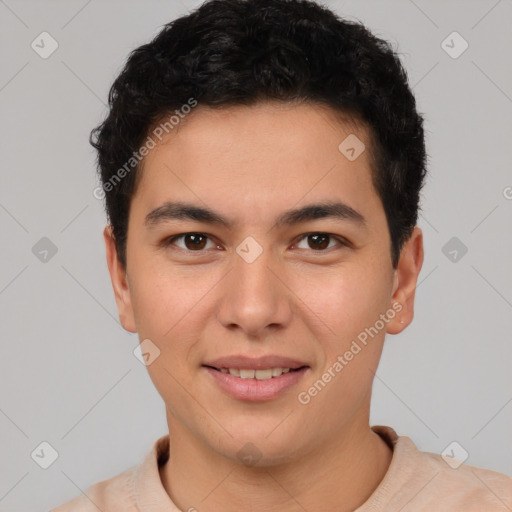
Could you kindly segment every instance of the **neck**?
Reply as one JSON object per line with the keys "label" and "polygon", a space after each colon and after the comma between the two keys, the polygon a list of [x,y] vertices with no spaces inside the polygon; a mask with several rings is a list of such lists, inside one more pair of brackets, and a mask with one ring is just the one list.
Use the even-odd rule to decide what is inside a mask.
{"label": "neck", "polygon": [[276,466],[258,467],[249,467],[219,455],[200,442],[168,415],[170,431],[170,457],[166,464],[160,468],[160,475],[165,489],[178,508],[185,511],[197,509],[203,512],[223,511],[230,512],[246,509],[248,502],[261,512],[280,510],[288,512],[299,512],[328,509],[343,512],[353,511],[367,500],[382,480],[391,462],[392,451],[382,438],[371,430],[366,416],[364,423],[356,422],[344,428],[332,439],[314,448],[310,453],[293,462]]}

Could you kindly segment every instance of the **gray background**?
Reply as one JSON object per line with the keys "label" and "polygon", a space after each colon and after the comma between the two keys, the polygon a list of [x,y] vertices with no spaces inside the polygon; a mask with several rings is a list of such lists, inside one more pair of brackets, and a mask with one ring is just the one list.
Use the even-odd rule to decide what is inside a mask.
{"label": "gray background", "polygon": [[[5,511],[44,511],[75,496],[94,482],[111,477],[139,462],[155,439],[166,433],[164,407],[143,366],[132,353],[139,340],[120,326],[105,259],[102,231],[105,222],[101,203],[92,196],[96,181],[93,150],[88,143],[89,131],[103,119],[108,89],[131,50],[153,37],[162,25],[200,3],[193,1],[0,1],[0,68],[1,156],[0,219],[2,246],[0,273],[1,354],[0,363],[0,510]],[[371,423],[390,425],[400,434],[410,436],[421,450],[441,453],[454,439],[470,454],[467,463],[512,475],[512,347],[511,341],[512,297],[512,199],[512,129],[511,125],[512,101],[512,1],[331,1],[326,3],[347,18],[363,20],[378,36],[391,40],[401,55],[426,123],[430,175],[423,193],[423,211],[419,224],[424,233],[426,253],[417,293],[415,322],[402,334],[388,337],[375,383]],[[51,444],[60,456],[47,470],[40,468],[30,456],[43,440]],[[30,46],[43,30],[49,32],[60,46],[48,59],[42,59]],[[455,30],[469,43],[469,48],[455,60],[446,53],[440,43]],[[49,238],[59,251],[42,263],[31,250],[42,237]],[[456,263],[443,253],[444,245],[454,236],[469,249]],[[449,44],[460,49],[460,41]]]}

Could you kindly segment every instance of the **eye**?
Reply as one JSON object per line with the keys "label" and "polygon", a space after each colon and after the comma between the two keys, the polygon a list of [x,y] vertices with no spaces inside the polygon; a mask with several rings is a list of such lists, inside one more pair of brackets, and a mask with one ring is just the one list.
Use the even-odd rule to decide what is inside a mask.
{"label": "eye", "polygon": [[329,240],[333,240],[337,241],[339,245],[344,246],[348,246],[349,244],[341,238],[327,233],[306,233],[299,239],[300,241],[305,240],[309,247],[304,247],[307,249],[311,249],[318,252],[325,252],[325,249],[329,249]]}
{"label": "eye", "polygon": [[[213,243],[206,234],[202,233],[190,232],[192,233],[185,233],[171,237],[163,241],[163,245],[167,246],[172,245],[176,245],[182,249],[186,250],[190,252],[200,252],[206,250],[205,246],[208,240],[214,245]],[[179,239],[183,239],[184,246],[180,246],[174,243]]]}
{"label": "eye", "polygon": [[[214,243],[206,233],[191,232],[189,233],[184,233],[167,238],[161,244],[166,247],[171,245],[175,245],[184,251],[200,253],[208,249],[207,245],[208,241],[212,244],[209,248],[220,246]],[[293,245],[300,249],[308,249],[317,252],[326,252],[326,250],[332,248],[331,242],[336,241],[341,246],[350,246],[349,242],[338,236],[327,233],[322,233],[317,232],[313,233],[306,233],[299,238],[299,242]],[[309,247],[302,247],[298,246],[305,240]],[[180,239],[183,245],[176,243]]]}

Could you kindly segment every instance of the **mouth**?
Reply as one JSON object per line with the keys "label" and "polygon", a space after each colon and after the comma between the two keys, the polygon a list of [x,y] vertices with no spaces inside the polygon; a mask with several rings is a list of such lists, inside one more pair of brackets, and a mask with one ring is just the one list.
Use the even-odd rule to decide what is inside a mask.
{"label": "mouth", "polygon": [[207,365],[204,365],[205,367],[237,378],[249,380],[250,379],[264,381],[277,378],[289,372],[296,372],[306,368],[307,368],[306,364],[297,368],[284,368],[280,367],[260,369],[229,368],[223,367],[219,368]]}
{"label": "mouth", "polygon": [[258,402],[274,400],[283,396],[300,382],[311,368],[306,365],[291,367],[246,368],[203,365],[202,367],[214,383],[214,387],[232,399],[251,402]]}

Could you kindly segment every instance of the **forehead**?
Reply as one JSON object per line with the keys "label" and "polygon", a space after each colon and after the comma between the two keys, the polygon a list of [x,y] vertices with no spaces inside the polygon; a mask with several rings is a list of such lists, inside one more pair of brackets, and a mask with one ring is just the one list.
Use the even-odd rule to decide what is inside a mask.
{"label": "forehead", "polygon": [[[186,200],[222,208],[233,215],[244,210],[248,221],[256,216],[262,217],[266,211],[276,211],[300,203],[341,200],[358,210],[366,202],[366,209],[379,200],[373,187],[371,166],[372,160],[369,131],[353,118],[341,115],[326,106],[308,104],[296,105],[277,102],[268,102],[249,106],[235,106],[219,109],[199,106],[187,116],[151,150],[143,162],[139,184],[134,198],[149,211],[170,200]],[[353,153],[347,153],[347,139],[349,148],[361,153],[354,160]]]}

